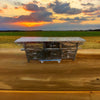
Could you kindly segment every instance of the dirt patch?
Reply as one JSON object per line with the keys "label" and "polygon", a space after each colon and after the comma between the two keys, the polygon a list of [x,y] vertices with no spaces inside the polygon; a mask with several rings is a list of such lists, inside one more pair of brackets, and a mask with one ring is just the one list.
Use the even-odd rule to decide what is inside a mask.
{"label": "dirt patch", "polygon": [[79,54],[83,54],[92,55],[100,55],[100,49],[81,49],[80,50],[79,49],[77,53]]}
{"label": "dirt patch", "polygon": [[12,89],[12,87],[2,82],[0,82],[0,89]]}
{"label": "dirt patch", "polygon": [[[3,49],[1,50],[0,51],[0,81],[5,84],[9,87],[10,85],[10,88],[3,87],[4,89],[23,90],[100,90],[100,86],[98,85],[95,86],[95,84],[91,85],[92,80],[94,80],[98,78],[100,78],[100,56],[98,50],[96,54],[94,54],[98,56],[98,58],[93,57],[91,53],[89,55],[92,57],[88,58],[90,56],[86,56],[87,55],[87,51],[89,52],[89,49],[83,54],[81,49],[80,53],[78,50],[77,58],[75,61],[69,60],[62,60],[60,64],[59,64],[56,62],[46,62],[42,64],[38,61],[32,61],[29,63],[27,63],[26,57],[24,52],[19,51],[21,50],[16,49],[6,50],[7,49]],[[86,55],[83,57],[82,58],[82,55]],[[94,52],[94,49],[93,51],[90,52]],[[80,54],[81,56],[79,56]],[[100,82],[99,80],[98,82]]]}

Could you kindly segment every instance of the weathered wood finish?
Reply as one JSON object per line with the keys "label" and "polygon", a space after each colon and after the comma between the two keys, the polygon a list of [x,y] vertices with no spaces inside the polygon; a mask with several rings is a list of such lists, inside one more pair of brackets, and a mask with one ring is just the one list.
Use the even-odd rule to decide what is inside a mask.
{"label": "weathered wood finish", "polygon": [[70,59],[74,60],[75,59],[78,48],[77,46],[79,46],[77,44],[79,43],[66,42],[64,43],[62,43],[62,59]]}
{"label": "weathered wood finish", "polygon": [[78,48],[79,45],[84,44],[82,43],[86,41],[85,40],[79,37],[22,37],[18,39],[14,42],[16,43],[23,44],[24,49],[21,50],[25,50],[28,63],[29,62],[31,61],[29,60],[39,60],[48,61],[52,60],[50,61],[56,60],[57,62],[57,59],[68,59],[75,60]]}
{"label": "weathered wood finish", "polygon": [[78,48],[78,43],[65,42],[63,43],[64,42],[55,43],[58,45],[54,45],[56,44],[54,43],[49,42],[49,44],[47,47],[47,43],[43,42],[45,43],[36,43],[38,44],[34,43],[25,43],[23,44],[27,59],[28,62],[30,62],[30,60],[42,60],[40,59],[46,60],[48,60],[52,59],[50,60],[55,59],[70,59],[75,60]]}
{"label": "weathered wood finish", "polygon": [[35,43],[36,44],[32,43],[24,43],[23,46],[24,47],[27,59],[28,62],[30,62],[30,60],[37,60],[42,58],[43,52],[43,48],[41,46],[43,45],[39,45],[38,43],[38,45]]}

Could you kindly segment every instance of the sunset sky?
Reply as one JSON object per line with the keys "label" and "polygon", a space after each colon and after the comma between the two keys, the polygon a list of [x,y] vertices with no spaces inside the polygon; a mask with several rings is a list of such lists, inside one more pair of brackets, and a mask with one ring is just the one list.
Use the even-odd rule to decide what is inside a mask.
{"label": "sunset sky", "polygon": [[100,0],[0,0],[0,30],[76,30],[93,29],[100,29]]}

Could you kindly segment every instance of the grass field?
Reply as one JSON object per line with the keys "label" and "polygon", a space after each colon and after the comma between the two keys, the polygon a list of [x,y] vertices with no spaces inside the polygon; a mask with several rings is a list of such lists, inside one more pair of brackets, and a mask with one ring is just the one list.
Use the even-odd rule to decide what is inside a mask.
{"label": "grass field", "polygon": [[19,48],[21,47],[14,43],[15,40],[23,36],[42,36],[45,37],[43,36],[51,37],[51,36],[55,37],[53,36],[57,37],[55,36],[60,37],[70,36],[73,37],[81,37],[85,39],[87,41],[84,43],[85,44],[80,47],[83,49],[100,49],[100,32],[88,31],[84,32],[86,31],[82,32],[84,31],[50,31],[52,32],[48,31],[38,31],[40,32],[36,31],[38,32],[0,32],[0,48]]}
{"label": "grass field", "polygon": [[45,36],[50,37],[52,36],[55,37],[53,36],[57,37],[55,36],[59,37],[70,36],[74,37],[72,36],[81,36],[79,37],[86,36],[100,36],[100,31],[35,31],[31,32],[27,31],[29,32],[25,31],[27,32],[0,32],[0,36],[41,36],[45,37],[43,36],[47,37]]}

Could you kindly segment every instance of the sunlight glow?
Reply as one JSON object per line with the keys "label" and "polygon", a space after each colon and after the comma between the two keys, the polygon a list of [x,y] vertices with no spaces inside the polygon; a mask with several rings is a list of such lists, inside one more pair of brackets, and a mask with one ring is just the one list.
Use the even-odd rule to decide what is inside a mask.
{"label": "sunlight glow", "polygon": [[31,27],[40,26],[45,24],[49,24],[49,22],[18,22],[14,23],[11,24],[15,25],[18,25],[27,27]]}

